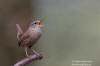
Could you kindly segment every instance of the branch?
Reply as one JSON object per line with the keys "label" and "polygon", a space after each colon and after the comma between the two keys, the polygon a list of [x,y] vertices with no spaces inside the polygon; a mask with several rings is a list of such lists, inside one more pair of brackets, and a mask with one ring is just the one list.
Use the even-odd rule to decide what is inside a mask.
{"label": "branch", "polygon": [[23,59],[15,64],[13,65],[16,66],[23,66],[33,61],[40,59],[44,58],[43,57],[40,53],[39,55],[35,55],[29,56]]}

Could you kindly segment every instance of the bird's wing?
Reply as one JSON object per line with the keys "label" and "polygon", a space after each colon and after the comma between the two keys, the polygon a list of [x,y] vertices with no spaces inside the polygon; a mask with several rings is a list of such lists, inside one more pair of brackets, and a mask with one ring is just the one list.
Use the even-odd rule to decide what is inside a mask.
{"label": "bird's wing", "polygon": [[19,41],[18,42],[19,46],[24,43],[24,41],[28,39],[30,36],[29,31],[26,31],[21,37]]}

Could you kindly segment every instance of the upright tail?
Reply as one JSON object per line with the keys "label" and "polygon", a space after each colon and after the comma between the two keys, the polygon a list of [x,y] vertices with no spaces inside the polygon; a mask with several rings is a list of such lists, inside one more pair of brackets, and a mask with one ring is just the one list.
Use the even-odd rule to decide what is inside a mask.
{"label": "upright tail", "polygon": [[17,25],[16,23],[17,35],[17,39],[20,40],[21,35],[22,37],[23,31],[18,23]]}

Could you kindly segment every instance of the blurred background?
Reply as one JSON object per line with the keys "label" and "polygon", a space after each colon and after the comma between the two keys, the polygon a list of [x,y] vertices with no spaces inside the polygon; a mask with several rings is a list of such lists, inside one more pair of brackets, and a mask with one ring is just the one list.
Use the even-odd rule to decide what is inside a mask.
{"label": "blurred background", "polygon": [[[15,24],[17,23],[21,25],[22,29],[25,31],[29,25],[35,18],[39,18],[43,20],[43,24],[46,26],[43,29],[43,34],[41,38],[38,42],[33,48],[37,51],[42,53],[44,57],[42,60],[38,60],[31,63],[26,66],[76,66],[71,64],[73,60],[88,61],[86,60],[92,61],[91,65],[94,66],[100,66],[100,1],[98,0],[0,0],[0,66],[12,66],[18,61],[24,58],[25,56],[26,58],[25,53],[23,48],[19,48],[17,43],[16,32],[16,28]],[[29,51],[29,55],[33,53]]]}

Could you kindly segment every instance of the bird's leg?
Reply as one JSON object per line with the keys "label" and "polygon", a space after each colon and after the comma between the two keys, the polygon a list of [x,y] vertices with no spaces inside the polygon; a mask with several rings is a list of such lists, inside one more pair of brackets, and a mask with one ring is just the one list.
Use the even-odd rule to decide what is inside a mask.
{"label": "bird's leg", "polygon": [[27,52],[27,47],[24,47],[25,52],[27,57],[29,56]]}
{"label": "bird's leg", "polygon": [[30,48],[34,54],[39,55],[39,53],[34,50],[35,49]]}

